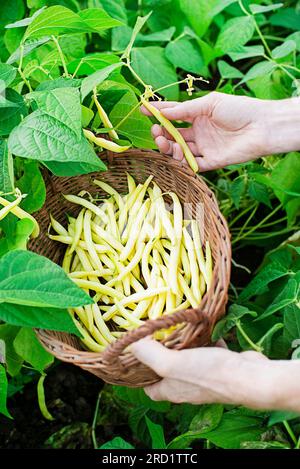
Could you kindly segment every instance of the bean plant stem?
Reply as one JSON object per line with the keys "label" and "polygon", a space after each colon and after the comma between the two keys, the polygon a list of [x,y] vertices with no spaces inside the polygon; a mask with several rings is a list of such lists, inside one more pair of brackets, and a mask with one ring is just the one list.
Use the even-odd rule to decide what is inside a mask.
{"label": "bean plant stem", "polygon": [[123,63],[127,66],[131,73],[142,86],[146,89],[147,87],[146,83],[145,83],[139,75],[135,72],[130,63],[129,59],[127,59],[126,63]]}
{"label": "bean plant stem", "polygon": [[102,392],[102,389],[98,394],[95,408],[92,425],[92,430],[91,432],[94,449],[98,449],[98,445],[96,435],[97,417],[98,417],[100,401]]}
{"label": "bean plant stem", "polygon": [[51,36],[52,39],[55,44],[58,51],[59,55],[61,59],[62,64],[64,71],[64,75],[67,76],[69,75],[66,64],[65,60],[64,55],[60,46],[58,40],[55,36]]}
{"label": "bean plant stem", "polygon": [[23,81],[26,85],[28,88],[30,92],[32,92],[32,88],[30,83],[27,79],[23,72],[22,68],[23,62],[24,49],[24,45],[22,43],[20,46],[20,57],[19,62],[18,71]]}
{"label": "bean plant stem", "polygon": [[239,2],[240,7],[245,14],[253,19],[255,27],[256,30],[266,50],[270,57],[272,56],[272,53],[267,43],[265,38],[258,25],[256,21],[255,16],[248,12],[246,8],[244,6],[242,0],[238,0]]}
{"label": "bean plant stem", "polygon": [[119,123],[114,126],[114,130],[117,130],[129,117],[141,104],[139,101],[128,113],[128,114],[124,116],[124,118],[119,121]]}
{"label": "bean plant stem", "polygon": [[246,333],[242,327],[240,321],[237,321],[236,324],[236,326],[239,331],[244,338],[252,348],[254,350],[261,353],[263,351],[262,347],[261,347],[254,343]]}
{"label": "bean plant stem", "polygon": [[292,429],[287,421],[283,421],[283,424],[285,428],[291,439],[296,446],[297,447],[298,442],[296,437]]}
{"label": "bean plant stem", "polygon": [[256,202],[253,204],[246,208],[241,212],[229,223],[229,227],[231,228],[237,221],[249,211],[255,208],[259,204]]}

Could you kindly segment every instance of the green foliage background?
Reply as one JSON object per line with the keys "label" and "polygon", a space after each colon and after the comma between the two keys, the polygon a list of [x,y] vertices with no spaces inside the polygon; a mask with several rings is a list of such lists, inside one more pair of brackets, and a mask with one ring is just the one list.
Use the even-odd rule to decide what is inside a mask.
{"label": "green foliage background", "polygon": [[[91,100],[91,90],[96,86],[102,103],[122,139],[137,147],[155,148],[150,134],[151,120],[138,112],[138,96],[144,90],[140,83],[119,60],[130,40],[137,17],[152,13],[136,37],[131,53],[131,66],[143,81],[160,91],[163,98],[174,100],[190,100],[184,84],[167,85],[184,79],[188,73],[208,79],[210,83],[197,85],[193,97],[201,96],[211,90],[266,99],[278,99],[300,96],[300,1],[273,2],[266,0],[127,0],[2,0],[0,8],[0,190],[8,199],[15,186],[28,195],[22,203],[24,209],[33,214],[43,206],[45,199],[45,184],[40,170],[45,167],[57,175],[71,176],[106,169],[82,135],[82,126],[102,131]],[[258,349],[274,359],[299,359],[300,311],[299,304],[300,264],[299,255],[300,163],[299,152],[270,156],[253,163],[238,165],[203,175],[218,197],[220,207],[228,221],[232,235],[233,255],[233,273],[228,314],[215,328],[214,339],[224,337],[233,350]],[[209,447],[232,448],[288,448],[300,445],[300,420],[297,415],[281,412],[257,412],[238,407],[216,405],[194,406],[189,404],[175,405],[150,401],[141,390],[105,386],[101,391],[100,412],[96,412],[92,433],[94,446],[109,448],[143,447],[164,448]],[[39,295],[38,268],[58,283],[68,281],[60,269],[24,250],[33,227],[29,220],[18,220],[11,215],[0,222],[0,352],[6,358],[5,366],[0,365],[0,411],[8,418],[14,413],[6,398],[20,391],[26,393],[26,382],[38,379],[39,375],[51,371],[52,357],[43,350],[33,335],[31,327],[68,328],[66,306],[72,306],[66,296],[60,303],[55,300],[55,292],[42,302]],[[7,296],[6,286],[10,263],[18,262],[21,257],[25,277],[33,269],[31,289],[36,293],[24,303],[24,292],[10,270],[11,280],[14,284],[14,298]],[[126,439],[122,433],[109,442],[102,441],[102,427],[121,420],[127,424]],[[75,287],[71,294],[79,305],[87,301]],[[44,416],[48,418],[42,391],[38,400]],[[49,442],[55,447],[60,436],[51,435]],[[59,312],[65,323],[56,325]],[[67,291],[73,286],[62,284],[61,291]]]}

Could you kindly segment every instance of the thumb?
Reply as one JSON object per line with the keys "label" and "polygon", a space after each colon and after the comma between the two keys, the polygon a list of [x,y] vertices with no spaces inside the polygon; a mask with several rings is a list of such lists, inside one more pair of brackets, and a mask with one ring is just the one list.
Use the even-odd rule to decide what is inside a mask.
{"label": "thumb", "polygon": [[164,377],[168,375],[171,368],[171,364],[173,361],[173,357],[174,351],[171,350],[163,346],[163,345],[156,341],[148,337],[131,344],[130,349],[134,356],[140,361],[146,365],[151,368],[160,376]]}
{"label": "thumb", "polygon": [[161,109],[161,113],[167,118],[171,120],[193,121],[197,117],[202,115],[206,115],[210,114],[211,106],[211,101],[208,94],[200,98],[198,98],[188,101],[177,103],[173,106],[167,107]]}

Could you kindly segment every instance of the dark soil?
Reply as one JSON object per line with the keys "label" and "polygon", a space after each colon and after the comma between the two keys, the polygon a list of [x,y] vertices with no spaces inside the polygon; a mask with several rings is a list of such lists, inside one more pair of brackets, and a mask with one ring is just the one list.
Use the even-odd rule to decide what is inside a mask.
{"label": "dark soil", "polygon": [[42,449],[51,447],[58,448],[92,448],[91,433],[91,427],[98,394],[104,383],[92,375],[74,366],[65,364],[60,364],[51,369],[44,383],[48,410],[55,417],[53,421],[45,420],[42,416],[38,405],[36,387],[36,380],[26,385],[22,393],[18,393],[9,400],[9,408],[13,417],[13,421],[0,416],[0,448],[17,449]]}

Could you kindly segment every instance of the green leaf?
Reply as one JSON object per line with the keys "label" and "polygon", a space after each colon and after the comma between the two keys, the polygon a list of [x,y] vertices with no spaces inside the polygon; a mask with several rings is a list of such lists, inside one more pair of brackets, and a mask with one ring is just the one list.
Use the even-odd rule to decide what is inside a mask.
{"label": "green leaf", "polygon": [[72,87],[76,88],[80,88],[82,81],[83,80],[79,79],[65,78],[61,77],[53,80],[45,81],[42,83],[40,83],[36,89],[36,91],[53,90],[60,88],[68,88]]}
{"label": "green leaf", "polygon": [[258,274],[250,282],[246,287],[241,293],[238,300],[242,301],[246,300],[254,296],[262,293],[266,291],[269,283],[273,281],[282,277],[286,276],[288,273],[287,269],[278,262],[274,261],[262,268]]}
{"label": "green leaf", "polygon": [[243,76],[243,74],[236,68],[228,64],[224,61],[223,60],[219,60],[218,63],[218,67],[220,74],[223,79],[231,79],[242,78]]}
{"label": "green leaf", "polygon": [[160,42],[158,43],[165,42],[170,42],[176,30],[175,26],[170,26],[169,28],[158,31],[148,34],[142,34],[140,33],[137,37],[137,43],[141,42],[145,43],[146,42]]}
{"label": "green leaf", "polygon": [[269,449],[290,449],[290,444],[288,443],[284,443],[277,441],[246,441],[241,443],[240,448],[243,449],[255,449],[260,450]]}
{"label": "green leaf", "polygon": [[232,51],[228,52],[229,57],[234,61],[237,61],[243,59],[261,56],[265,55],[264,54],[264,47],[259,45],[255,45],[251,46],[241,46],[236,48]]}
{"label": "green leaf", "polygon": [[278,410],[280,411],[275,411],[271,412],[270,417],[268,422],[268,426],[271,426],[281,422],[291,420],[300,417],[300,414],[295,412],[285,411],[284,411]]}
{"label": "green leaf", "polygon": [[98,171],[105,171],[106,167],[102,161],[101,163],[102,165],[100,169],[98,165],[90,164],[86,163],[74,162],[68,163],[60,162],[56,162],[50,161],[52,162],[43,163],[55,176],[64,177],[68,177],[80,175],[87,174]]}
{"label": "green leaf", "polygon": [[9,303],[0,303],[0,319],[12,325],[34,328],[38,328],[50,330],[62,331],[75,334],[75,335],[80,336],[80,334],[73,321],[70,315],[66,309],[43,307],[37,307],[27,306]]}
{"label": "green leaf", "polygon": [[148,410],[152,410],[156,412],[167,412],[170,408],[170,403],[165,401],[153,401],[147,396],[142,388],[130,388],[122,386],[113,386],[113,390],[114,394],[119,400],[131,405],[135,407],[138,406],[142,406]]}
{"label": "green leaf", "polygon": [[125,5],[124,0],[88,0],[88,7],[91,8],[102,8],[112,17],[121,21],[125,23],[127,22],[127,17]]}
{"label": "green leaf", "polygon": [[266,6],[264,5],[251,4],[249,5],[250,11],[254,14],[259,14],[264,13],[275,10],[280,8],[285,5],[282,3],[274,3],[274,4]]}
{"label": "green leaf", "polygon": [[48,162],[51,161],[63,162],[64,164],[73,162],[84,163],[91,165],[99,170],[105,169],[105,166],[97,156],[91,146],[82,134],[80,138],[72,131],[60,121],[50,116],[43,111],[37,110],[24,119],[19,126],[14,129],[11,133],[8,142],[9,150],[17,156]]}
{"label": "green leaf", "polygon": [[24,4],[22,0],[1,0],[0,7],[0,29],[2,29],[6,24],[11,23],[19,19],[23,18],[23,17],[25,13],[25,8]]}
{"label": "green leaf", "polygon": [[81,89],[81,94],[83,100],[93,89],[94,88],[99,85],[115,70],[123,65],[123,63],[122,62],[118,62],[110,65],[102,69],[97,71],[91,75],[85,78],[82,82]]}
{"label": "green leaf", "polygon": [[121,59],[130,57],[132,48],[136,38],[138,34],[151,15],[151,11],[149,14],[143,17],[139,16],[137,17],[136,22],[134,27],[128,44],[121,57]]}
{"label": "green leaf", "polygon": [[222,418],[223,412],[223,406],[220,404],[211,404],[207,405],[202,405],[192,420],[188,431],[174,438],[168,445],[168,449],[185,449],[195,440],[202,437],[202,433],[203,434],[216,428],[219,424]]}
{"label": "green leaf", "polygon": [[38,340],[34,331],[30,328],[22,327],[16,337],[13,344],[15,349],[17,353],[24,361],[28,363],[39,372],[43,372],[45,368],[54,362],[54,357],[47,352],[42,346]]}
{"label": "green leaf", "polygon": [[255,29],[255,25],[252,17],[248,16],[239,17],[230,19],[225,23],[220,32],[216,42],[215,48],[222,53],[227,53],[234,50],[239,47],[247,43],[252,37],[254,33]]}
{"label": "green leaf", "polygon": [[6,233],[4,237],[3,235],[0,240],[0,257],[7,253],[8,251],[17,250],[26,250],[30,235],[31,235],[35,227],[34,222],[28,218],[23,218],[25,219],[18,220],[14,226],[12,232]]}
{"label": "green leaf", "polygon": [[[131,55],[132,66],[138,75],[142,78],[144,82],[154,87],[154,89],[159,88],[177,81],[177,76],[173,66],[169,63],[165,57],[164,50],[163,48],[155,46],[148,46],[150,47],[134,48]],[[177,100],[179,89],[177,84],[160,92],[165,97],[170,100]]]}
{"label": "green leaf", "polygon": [[14,175],[13,160],[11,155],[8,151],[7,142],[0,139],[0,192],[7,193],[11,192],[14,188]]}
{"label": "green leaf", "polygon": [[98,33],[103,31],[103,30],[122,25],[123,23],[109,16],[105,11],[98,8],[91,8],[89,9],[81,10],[78,14],[83,21],[89,26],[91,30]]}
{"label": "green leaf", "polygon": [[204,437],[217,446],[224,449],[238,449],[241,447],[241,443],[245,441],[252,441],[259,440],[261,435],[265,431],[262,426],[263,420],[262,418],[250,417],[237,412],[228,412],[224,414],[219,426],[215,429],[202,435]]}
{"label": "green leaf", "polygon": [[34,212],[42,208],[46,198],[46,189],[44,180],[39,169],[39,166],[37,162],[24,160],[23,173],[20,179],[17,180],[16,185],[21,191],[24,195],[26,192],[27,196],[21,201],[21,207],[26,211],[30,213]]}
{"label": "green leaf", "polygon": [[91,304],[93,301],[86,293],[74,284],[60,267],[46,258],[31,252],[20,250],[15,250],[4,255],[0,260],[0,300],[4,302],[30,306],[62,308],[75,307],[87,304]]}
{"label": "green leaf", "polygon": [[90,123],[94,116],[94,112],[89,108],[85,106],[81,105],[81,123],[83,128],[88,127]]}
{"label": "green leaf", "polygon": [[6,87],[8,87],[14,80],[17,74],[17,69],[14,67],[6,63],[0,63],[0,81],[2,81],[4,82]]}
{"label": "green leaf", "polygon": [[8,24],[4,27],[7,29],[9,29],[20,28],[25,27],[32,23],[33,20],[44,10],[45,10],[45,7],[43,7],[34,12],[32,16],[23,18],[22,20],[19,20],[13,23]]}
{"label": "green leaf", "polygon": [[101,445],[99,449],[113,450],[114,449],[134,449],[134,446],[133,446],[122,438],[123,437],[114,437],[113,439]]}
{"label": "green leaf", "polygon": [[286,41],[272,50],[272,57],[275,59],[279,59],[285,57],[291,53],[295,50],[296,50],[296,42],[292,40],[286,40]]}
{"label": "green leaf", "polygon": [[165,54],[167,58],[176,68],[178,67],[189,72],[199,74],[203,71],[204,63],[199,47],[195,43],[184,37],[171,42],[170,41],[165,50]]}
{"label": "green leaf", "polygon": [[5,136],[9,134],[13,128],[19,124],[21,120],[21,118],[27,115],[27,108],[24,101],[23,97],[16,92],[15,90],[11,89],[6,89],[6,99],[13,103],[13,106],[3,107],[1,105],[0,120],[0,136]]}
{"label": "green leaf", "polygon": [[[23,58],[30,54],[33,51],[40,46],[50,41],[52,37],[48,36],[44,37],[35,39],[28,39],[23,45],[22,43],[23,54],[22,52]],[[12,64],[19,61],[19,60],[21,56],[21,46],[19,46],[10,56],[7,61],[7,64]]]}
{"label": "green leaf", "polygon": [[230,306],[230,307],[227,315],[217,323],[213,331],[212,337],[212,341],[215,342],[221,338],[234,327],[235,327],[237,323],[240,319],[246,315],[249,315],[253,317],[257,317],[257,313],[248,309],[248,308],[238,304],[234,304]]}
{"label": "green leaf", "polygon": [[5,347],[5,352],[4,356],[6,365],[6,369],[10,376],[14,377],[19,373],[22,366],[23,360],[16,352],[13,343],[14,340],[19,331],[19,327],[13,326],[8,324],[0,325],[0,340],[4,341]]}
{"label": "green leaf", "polygon": [[296,43],[296,47],[297,51],[300,51],[300,31],[293,33],[286,38],[287,40],[291,40],[295,42]]}
{"label": "green leaf", "polygon": [[0,412],[4,415],[9,418],[12,418],[8,410],[7,409],[7,397],[8,383],[4,366],[0,364]]}
{"label": "green leaf", "polygon": [[300,308],[294,302],[284,308],[284,329],[283,334],[286,340],[291,344],[295,340],[300,338]]}
{"label": "green leaf", "polygon": [[58,88],[54,90],[40,91],[35,92],[31,95],[35,101],[39,109],[45,112],[59,121],[64,123],[64,125],[73,131],[80,139],[81,133],[81,115],[80,94],[78,89],[74,87],[67,88]]}
{"label": "green leaf", "polygon": [[97,9],[85,10],[80,11],[78,14],[69,9],[59,5],[55,5],[48,8],[36,17],[28,27],[24,36],[24,40],[31,38],[40,38],[46,36],[81,33],[90,32],[98,32],[103,30],[120,24],[120,22],[114,19],[110,18],[104,10]]}
{"label": "green leaf", "polygon": [[229,194],[234,204],[237,209],[239,208],[242,196],[245,190],[245,179],[242,177],[238,177],[230,184]]}
{"label": "green leaf", "polygon": [[165,449],[166,445],[163,428],[162,426],[153,422],[146,416],[145,417],[146,423],[151,437],[152,445],[152,449]]}
{"label": "green leaf", "polygon": [[[118,128],[118,132],[131,140],[131,141],[136,147],[145,148],[154,148],[155,144],[151,134],[151,123],[150,119],[142,115],[138,106],[123,123]],[[115,105],[109,115],[111,121],[114,126],[120,122],[138,103],[138,100],[132,91],[127,91],[119,101]]]}
{"label": "green leaf", "polygon": [[293,30],[298,31],[300,30],[300,13],[297,9],[293,8],[285,8],[280,11],[276,12],[275,14],[271,16],[270,21],[270,25],[285,27],[285,28]]}
{"label": "green leaf", "polygon": [[279,294],[275,297],[273,301],[264,312],[264,313],[257,318],[257,322],[265,318],[290,305],[291,304],[296,303],[299,298],[299,294],[300,284],[294,278],[290,278],[287,283]]}
{"label": "green leaf", "polygon": [[215,0],[180,0],[179,2],[181,10],[184,13],[190,24],[199,37],[203,36],[207,30],[212,20],[215,13],[213,9],[217,7],[219,1]]}
{"label": "green leaf", "polygon": [[252,80],[258,77],[269,75],[271,74],[271,73],[276,67],[273,62],[267,61],[261,61],[250,68],[250,70],[246,73],[244,77],[240,82],[239,84],[241,84],[245,83],[250,80]]}
{"label": "green leaf", "polygon": [[269,195],[268,190],[266,186],[257,182],[253,180],[249,180],[248,192],[251,198],[260,202],[264,204],[270,208],[272,208]]}
{"label": "green leaf", "polygon": [[120,62],[119,57],[113,54],[109,53],[94,53],[92,54],[88,54],[83,57],[79,59],[74,60],[68,64],[68,71],[71,73],[75,73],[75,70],[77,76],[85,75],[89,75],[108,66],[108,65]]}

